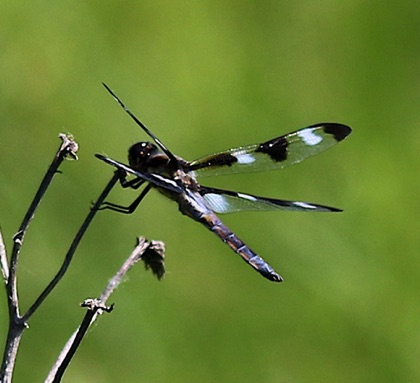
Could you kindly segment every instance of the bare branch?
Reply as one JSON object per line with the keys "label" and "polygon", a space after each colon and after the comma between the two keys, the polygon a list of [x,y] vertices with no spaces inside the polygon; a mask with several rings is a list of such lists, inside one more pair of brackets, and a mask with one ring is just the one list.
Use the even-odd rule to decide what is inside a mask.
{"label": "bare branch", "polygon": [[9,327],[5,347],[1,369],[0,374],[0,383],[11,383],[12,381],[13,373],[19,347],[23,332],[26,326],[22,325],[18,326],[13,323],[9,322]]}
{"label": "bare branch", "polygon": [[1,230],[0,231],[0,266],[2,273],[3,278],[5,285],[7,284],[9,273],[8,261],[7,256],[6,250]]}
{"label": "bare branch", "polygon": [[67,342],[49,373],[45,383],[55,383],[60,382],[71,360],[81,343],[89,328],[99,316],[104,312],[111,312],[113,308],[113,304],[110,306],[106,306],[106,302],[114,291],[119,286],[130,269],[144,256],[153,257],[150,253],[158,253],[160,258],[164,259],[164,243],[157,241],[148,242],[143,236],[138,239],[138,244],[114,276],[110,280],[98,299],[87,299],[80,306],[89,308],[79,328],[75,331]]}
{"label": "bare branch", "polygon": [[10,299],[9,309],[15,311],[15,316],[19,317],[18,306],[18,299],[16,275],[19,254],[26,232],[39,204],[50,184],[59,167],[65,158],[69,156],[74,159],[78,159],[76,153],[78,149],[78,145],[71,136],[60,134],[60,138],[62,139],[62,143],[59,148],[43,179],[39,188],[17,232],[13,237],[14,243],[11,255],[10,264],[10,269],[8,278],[7,289],[8,299]]}
{"label": "bare branch", "polygon": [[13,238],[14,243],[10,259],[10,266],[8,263],[3,240],[0,241],[0,253],[2,273],[5,280],[6,294],[8,306],[9,320],[9,324],[0,373],[0,382],[5,383],[11,382],[20,341],[24,330],[27,326],[25,320],[22,320],[19,311],[19,304],[17,286],[17,269],[20,251],[26,232],[38,206],[52,180],[63,160],[69,156],[77,160],[77,154],[78,146],[71,136],[60,134],[62,142],[40,185],[30,206],[24,217],[19,229]]}
{"label": "bare branch", "polygon": [[90,210],[87,216],[78,231],[70,247],[58,272],[32,305],[22,317],[22,321],[26,322],[34,313],[55,287],[65,274],[72,260],[74,254],[82,238],[97,212],[107,196],[119,179],[118,172],[115,172],[113,176],[106,186],[99,197]]}
{"label": "bare branch", "polygon": [[96,299],[86,299],[80,306],[88,308],[80,326],[73,334],[65,346],[66,353],[61,353],[44,383],[50,383],[48,382],[56,383],[60,382],[70,362],[84,337],[98,311],[105,312],[111,312],[113,308],[113,304],[109,307],[102,305],[100,301]]}
{"label": "bare branch", "polygon": [[138,243],[130,255],[123,264],[117,272],[109,281],[107,285],[101,294],[99,300],[105,305],[110,296],[114,291],[120,284],[127,273],[141,258],[148,249],[151,244],[143,237],[138,238]]}

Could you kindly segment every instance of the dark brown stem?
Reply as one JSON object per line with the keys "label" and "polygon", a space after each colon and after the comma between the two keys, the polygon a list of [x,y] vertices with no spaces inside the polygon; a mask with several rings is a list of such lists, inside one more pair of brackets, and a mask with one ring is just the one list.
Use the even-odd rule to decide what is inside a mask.
{"label": "dark brown stem", "polygon": [[32,305],[22,317],[22,321],[25,322],[30,318],[51,292],[62,278],[66,272],[72,260],[74,254],[82,238],[97,212],[111,190],[119,180],[118,172],[115,172],[113,176],[106,186],[97,200],[92,207],[76,235],[70,247],[58,272]]}
{"label": "dark brown stem", "polygon": [[19,301],[17,287],[17,269],[20,251],[26,233],[34,214],[59,167],[65,158],[70,156],[77,160],[76,153],[78,149],[77,143],[73,140],[71,136],[60,134],[62,142],[50,165],[32,202],[26,213],[20,226],[17,232],[13,237],[14,243],[10,259],[10,265],[7,265],[7,257],[4,249],[0,249],[1,264],[3,276],[5,280],[6,294],[9,316],[9,326],[0,374],[0,382],[5,383],[11,382],[18,349],[23,331],[26,327],[26,321],[20,316],[19,309]]}
{"label": "dark brown stem", "polygon": [[13,310],[16,310],[15,314],[19,315],[18,311],[18,298],[16,277],[16,273],[20,250],[23,243],[24,237],[35,212],[41,201],[60,165],[67,156],[70,156],[77,159],[76,153],[78,149],[77,143],[71,137],[60,133],[60,137],[63,141],[47,171],[35,196],[17,232],[13,238],[14,242],[10,262],[9,276],[7,286],[7,292],[13,306]]}
{"label": "dark brown stem", "polygon": [[61,353],[56,363],[47,378],[45,382],[49,382],[56,383],[60,382],[64,374],[64,373],[82,341],[88,330],[98,314],[105,312],[111,312],[113,308],[113,305],[107,307],[101,304],[100,300],[92,299],[86,299],[80,306],[88,308],[80,326],[76,332],[71,337],[66,345],[67,349],[65,354]]}

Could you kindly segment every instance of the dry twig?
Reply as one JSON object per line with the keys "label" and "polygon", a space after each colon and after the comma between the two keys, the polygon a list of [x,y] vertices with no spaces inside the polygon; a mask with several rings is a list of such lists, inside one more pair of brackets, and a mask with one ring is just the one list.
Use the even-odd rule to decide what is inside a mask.
{"label": "dry twig", "polygon": [[164,276],[164,268],[163,261],[165,248],[163,242],[155,241],[148,242],[144,237],[140,237],[136,247],[117,272],[109,281],[99,298],[95,299],[86,299],[80,306],[88,308],[80,326],[71,336],[64,347],[48,375],[44,383],[57,383],[61,381],[64,373],[87,332],[89,328],[102,313],[112,311],[114,305],[107,306],[107,301],[111,295],[121,283],[128,272],[140,259],[149,259],[145,262],[146,266],[151,259],[160,260],[160,267],[155,268],[154,274],[160,279]]}

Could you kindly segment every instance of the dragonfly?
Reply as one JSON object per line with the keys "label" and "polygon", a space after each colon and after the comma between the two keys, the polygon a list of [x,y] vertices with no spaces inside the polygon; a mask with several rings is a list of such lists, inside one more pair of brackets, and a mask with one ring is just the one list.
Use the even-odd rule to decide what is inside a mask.
{"label": "dragonfly", "polygon": [[282,282],[283,278],[261,257],[249,247],[231,230],[216,215],[240,211],[267,211],[271,210],[313,212],[341,212],[341,209],[312,203],[270,198],[201,185],[198,181],[200,177],[262,171],[285,168],[326,150],[347,137],[352,131],[349,126],[339,123],[318,123],[261,143],[240,147],[205,156],[190,162],[174,154],[131,112],[117,95],[104,83],[105,88],[132,119],[154,142],[139,142],[131,146],[128,151],[128,165],[100,154],[94,154],[97,158],[111,165],[117,169],[122,187],[136,189],[145,186],[137,198],[128,206],[124,206],[109,202],[104,202],[100,209],[107,209],[126,214],[132,214],[151,189],[155,189],[165,196],[177,203],[181,213],[200,223],[216,235],[246,262],[264,277],[273,282]]}

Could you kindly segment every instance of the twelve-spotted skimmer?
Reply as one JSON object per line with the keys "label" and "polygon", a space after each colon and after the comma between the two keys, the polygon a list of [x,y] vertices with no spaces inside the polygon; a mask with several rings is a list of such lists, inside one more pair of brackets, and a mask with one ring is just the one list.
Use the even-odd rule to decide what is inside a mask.
{"label": "twelve-spotted skimmer", "polygon": [[[137,188],[146,183],[145,188],[132,204],[126,207],[107,202],[100,208],[129,214],[133,212],[151,188],[155,188],[164,195],[178,203],[180,212],[199,222],[214,233],[235,252],[262,275],[271,281],[280,282],[284,279],[230,230],[218,217],[215,213],[227,213],[248,210],[278,210],[328,212],[337,212],[342,210],[336,208],[304,202],[280,200],[204,186],[198,183],[197,177],[203,176],[250,172],[284,168],[321,152],[341,141],[351,133],[351,127],[337,123],[319,123],[273,139],[262,143],[237,148],[214,154],[189,162],[175,155],[131,112],[106,84],[102,84],[131,117],[155,142],[139,142],[130,147],[128,153],[129,166],[99,154],[95,156],[120,170],[121,186]],[[130,181],[126,179],[127,173],[137,177]]]}

